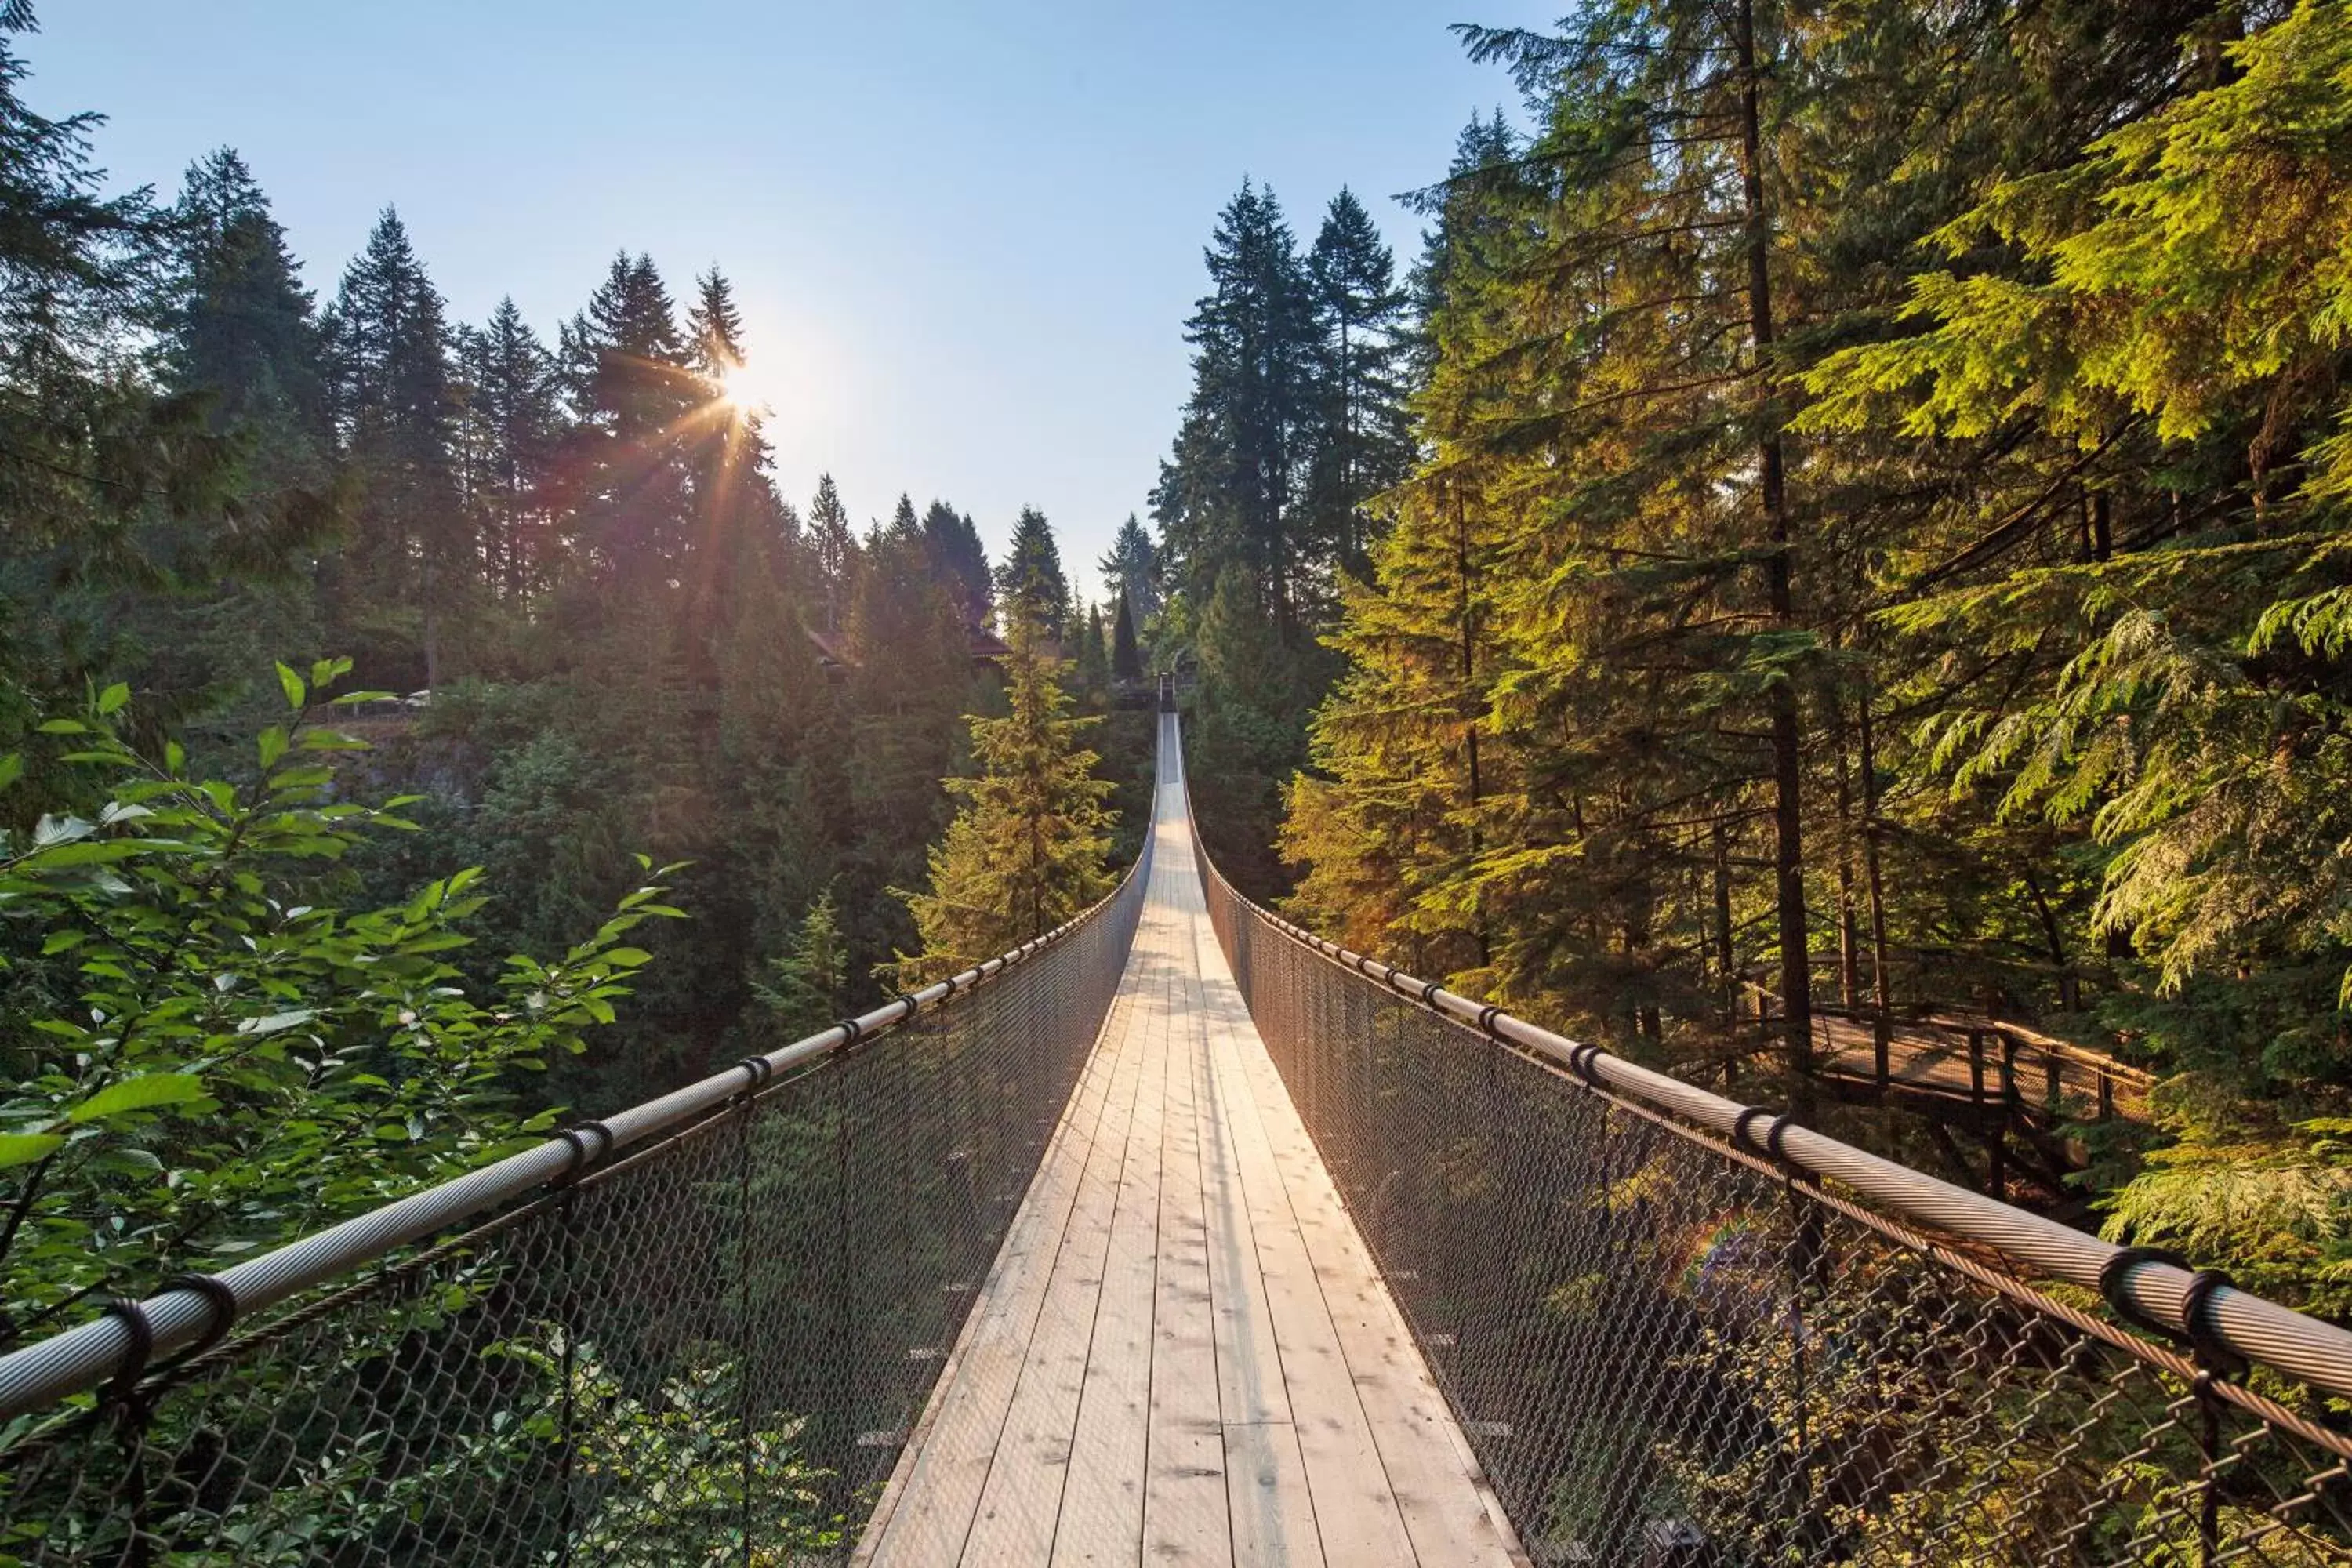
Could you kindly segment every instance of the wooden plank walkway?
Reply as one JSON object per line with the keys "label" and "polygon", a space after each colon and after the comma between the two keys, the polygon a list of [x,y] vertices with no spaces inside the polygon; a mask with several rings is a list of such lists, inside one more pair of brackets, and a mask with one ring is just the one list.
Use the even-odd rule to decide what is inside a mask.
{"label": "wooden plank walkway", "polygon": [[1336,1568],[1525,1563],[1513,1535],[1324,1169],[1252,1024],[1208,922],[1172,732],[1163,733],[1153,868],[1136,942],[1101,1037],[930,1403],[853,1558],[870,1568],[1013,1568],[1021,1564],[1329,1564]]}

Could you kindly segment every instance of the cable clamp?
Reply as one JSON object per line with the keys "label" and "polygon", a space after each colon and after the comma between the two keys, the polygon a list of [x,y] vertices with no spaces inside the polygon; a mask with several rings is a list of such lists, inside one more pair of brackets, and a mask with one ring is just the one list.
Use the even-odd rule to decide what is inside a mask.
{"label": "cable clamp", "polygon": [[905,1004],[906,1011],[900,1022],[911,1021],[915,1018],[920,1008],[920,1004],[914,993],[907,992],[898,994],[896,999]]}
{"label": "cable clamp", "polygon": [[2101,1267],[2098,1278],[2099,1290],[2112,1311],[2119,1318],[2137,1328],[2168,1340],[2179,1341],[2185,1337],[2182,1327],[2164,1322],[2143,1312],[2126,1289],[2130,1275],[2142,1264],[2161,1263],[2188,1271],[2191,1266],[2184,1256],[2169,1249],[2147,1247],[2127,1247],[2117,1249]]}
{"label": "cable clamp", "polygon": [[[599,1121],[588,1121],[557,1131],[552,1137],[565,1142],[571,1149],[571,1158],[565,1168],[555,1179],[558,1184],[567,1184],[575,1180],[587,1167],[609,1154],[615,1142],[610,1129]],[[587,1139],[592,1135],[598,1140],[597,1147],[592,1151]]]}
{"label": "cable clamp", "polygon": [[[1782,1144],[1788,1129],[1795,1124],[1791,1117],[1762,1108],[1752,1107],[1741,1110],[1735,1120],[1731,1141],[1737,1148],[1754,1156],[1773,1160],[1786,1168],[1794,1164]],[[1749,1131],[1750,1121],[1769,1118],[1771,1121],[1759,1142]]]}
{"label": "cable clamp", "polygon": [[1487,1005],[1482,1007],[1476,1021],[1476,1028],[1491,1037],[1496,1037],[1496,1021],[1504,1012],[1498,1005]]}
{"label": "cable clamp", "polygon": [[862,1026],[856,1017],[848,1017],[838,1021],[835,1026],[844,1032],[845,1037],[839,1048],[845,1054],[856,1047],[865,1036]]}
{"label": "cable clamp", "polygon": [[102,1401],[131,1411],[137,1386],[145,1374],[154,1344],[154,1329],[142,1303],[133,1299],[118,1297],[107,1300],[100,1307],[103,1314],[121,1321],[131,1335],[131,1342],[120,1367],[101,1390]]}
{"label": "cable clamp", "polygon": [[2249,1359],[2234,1349],[2210,1314],[2213,1295],[2222,1287],[2235,1287],[2226,1271],[2209,1268],[2196,1271],[2185,1291],[2182,1308],[2182,1327],[2203,1374],[2236,1381],[2243,1378],[2250,1365]]}
{"label": "cable clamp", "polygon": [[193,1272],[178,1272],[163,1280],[159,1291],[184,1289],[204,1296],[212,1308],[212,1316],[200,1337],[170,1364],[175,1368],[203,1356],[225,1339],[239,1315],[240,1306],[234,1289],[218,1276]]}
{"label": "cable clamp", "polygon": [[1421,989],[1420,1000],[1424,1006],[1434,1008],[1436,1005],[1435,998],[1443,988],[1438,981],[1432,980],[1423,984]]}

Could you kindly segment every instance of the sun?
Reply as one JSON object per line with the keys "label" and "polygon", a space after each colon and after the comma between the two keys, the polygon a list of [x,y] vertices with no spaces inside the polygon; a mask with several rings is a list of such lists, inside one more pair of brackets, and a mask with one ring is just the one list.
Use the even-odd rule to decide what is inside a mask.
{"label": "sun", "polygon": [[772,413],[773,409],[773,399],[765,377],[760,376],[748,363],[737,363],[717,378],[720,400],[744,414]]}

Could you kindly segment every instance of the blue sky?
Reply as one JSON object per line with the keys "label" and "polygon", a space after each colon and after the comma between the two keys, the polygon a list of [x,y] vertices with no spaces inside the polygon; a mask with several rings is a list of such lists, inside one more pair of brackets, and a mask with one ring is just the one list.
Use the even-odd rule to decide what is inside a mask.
{"label": "blue sky", "polygon": [[190,159],[222,143],[238,147],[271,195],[313,287],[326,296],[382,205],[396,204],[457,319],[478,320],[507,292],[544,334],[581,305],[617,248],[650,251],[677,292],[713,261],[731,274],[744,303],[786,494],[802,500],[830,468],[859,521],[887,511],[901,489],[971,510],[993,547],[1023,503],[1045,509],[1074,564],[1090,564],[1127,511],[1141,509],[1188,385],[1181,322],[1204,285],[1199,253],[1219,208],[1246,174],[1276,186],[1304,241],[1342,183],[1363,197],[1408,265],[1418,223],[1389,198],[1441,174],[1461,123],[1513,95],[1501,73],[1464,61],[1447,21],[1540,22],[1551,7],[1513,0],[1304,0],[1298,3],[870,0],[820,5],[524,0],[45,0],[41,35],[24,41],[37,110],[104,111],[97,154],[117,182],[173,188]]}

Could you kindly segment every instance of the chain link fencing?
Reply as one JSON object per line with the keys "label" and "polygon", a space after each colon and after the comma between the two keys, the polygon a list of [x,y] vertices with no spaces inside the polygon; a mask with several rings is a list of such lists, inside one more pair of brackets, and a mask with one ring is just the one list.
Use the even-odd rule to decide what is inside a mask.
{"label": "chain link fencing", "polygon": [[1250,904],[1208,869],[1212,921],[1279,1071],[1481,1464],[1536,1565],[2040,1564],[2352,1564],[2352,1338],[2148,1253],[2118,1249],[1563,1039],[1312,937]]}
{"label": "chain link fencing", "polygon": [[146,1565],[737,1564],[767,1568],[845,1559],[927,1400],[1057,1122],[1113,997],[1149,879],[1145,858],[1106,903],[1037,943],[856,1021],[387,1210],[363,1233],[344,1226],[209,1281],[194,1281],[0,1362],[0,1565]]}

